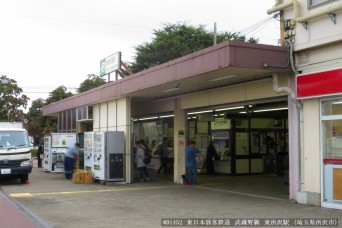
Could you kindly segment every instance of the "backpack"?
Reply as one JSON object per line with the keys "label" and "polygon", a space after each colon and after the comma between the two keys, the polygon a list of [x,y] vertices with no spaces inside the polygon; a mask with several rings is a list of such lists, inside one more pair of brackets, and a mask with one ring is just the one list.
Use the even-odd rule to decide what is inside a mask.
{"label": "backpack", "polygon": [[143,160],[144,164],[149,164],[151,162],[152,156],[152,152],[149,148],[146,147],[145,151],[144,149],[144,156]]}

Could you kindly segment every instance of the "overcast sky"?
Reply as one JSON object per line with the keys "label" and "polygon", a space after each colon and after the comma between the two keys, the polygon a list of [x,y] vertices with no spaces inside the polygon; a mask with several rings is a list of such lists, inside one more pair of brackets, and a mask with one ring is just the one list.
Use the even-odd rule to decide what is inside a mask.
{"label": "overcast sky", "polygon": [[[85,80],[88,74],[99,74],[99,64],[100,60],[121,50],[123,61],[132,61],[134,54],[134,47],[145,42],[151,42],[153,29],[161,28],[163,23],[172,23],[185,22],[192,25],[206,25],[208,30],[212,30],[216,21],[218,31],[242,31],[268,17],[266,10],[274,5],[275,0],[212,0],[208,1],[200,0],[127,0],[123,1],[111,0],[0,0],[0,74],[16,80],[18,84],[31,99],[31,101],[41,97],[46,99],[51,91],[59,86],[63,85],[70,89],[79,87],[80,83]],[[273,20],[249,34],[260,39],[260,43],[273,45],[277,45],[279,37],[279,21]]]}

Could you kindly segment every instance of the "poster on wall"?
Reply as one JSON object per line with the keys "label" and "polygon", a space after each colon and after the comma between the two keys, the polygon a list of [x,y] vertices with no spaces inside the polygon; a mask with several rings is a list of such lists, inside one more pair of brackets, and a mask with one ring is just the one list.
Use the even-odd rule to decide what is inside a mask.
{"label": "poster on wall", "polygon": [[230,121],[229,119],[219,118],[215,118],[215,121],[212,121],[211,124],[211,129],[214,130],[219,130],[230,129],[231,126]]}
{"label": "poster on wall", "polygon": [[64,133],[66,134],[53,134],[51,135],[52,139],[51,147],[69,147],[73,146],[76,141],[76,134],[70,134]]}

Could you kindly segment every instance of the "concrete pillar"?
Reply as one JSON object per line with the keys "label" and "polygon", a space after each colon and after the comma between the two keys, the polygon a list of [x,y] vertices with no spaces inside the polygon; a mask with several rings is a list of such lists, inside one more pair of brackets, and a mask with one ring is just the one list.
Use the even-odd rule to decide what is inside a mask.
{"label": "concrete pillar", "polygon": [[[300,189],[300,126],[300,120],[299,111],[295,103],[288,97],[288,117],[289,139],[289,199],[297,200],[297,193]],[[288,81],[288,86],[295,92],[295,76],[289,74]]]}
{"label": "concrete pillar", "polygon": [[126,98],[121,98],[116,100],[116,116],[115,114],[116,119],[114,125],[116,125],[116,130],[119,131],[124,131],[125,137],[125,152],[124,156],[125,164],[125,179],[126,183],[132,183],[133,181],[132,177],[133,169],[133,163],[132,161],[133,157],[132,152],[133,154],[133,150],[132,148],[133,146],[131,142],[133,132],[131,119],[131,98],[129,97],[124,97]]}
{"label": "concrete pillar", "polygon": [[174,100],[174,106],[174,182],[179,184],[182,173],[183,174],[185,174],[185,154],[186,136],[185,138],[186,132],[186,118],[185,111],[181,109],[181,99],[179,98]]}
{"label": "concrete pillar", "polygon": [[125,133],[125,165],[126,169],[125,171],[126,183],[131,183],[135,180],[133,180],[134,170],[134,154],[132,140],[133,128],[131,118],[131,98],[126,97],[126,108],[125,106],[126,112],[126,117],[125,122],[126,120]]}

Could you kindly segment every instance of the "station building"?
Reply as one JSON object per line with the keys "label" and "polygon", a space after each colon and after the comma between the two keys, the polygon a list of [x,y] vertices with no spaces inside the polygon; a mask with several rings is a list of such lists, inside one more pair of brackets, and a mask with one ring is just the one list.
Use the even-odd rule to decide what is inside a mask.
{"label": "station building", "polygon": [[253,175],[274,173],[278,175],[288,175],[289,185],[289,198],[300,203],[341,209],[342,151],[342,117],[341,108],[342,52],[341,1],[325,0],[287,0],[275,2],[275,6],[270,6],[268,13],[280,12],[282,23],[281,29],[283,46],[275,46],[228,41],[216,45],[109,83],[99,87],[43,107],[43,116],[58,116],[58,132],[117,131],[125,131],[125,181],[130,184],[133,180],[133,149],[135,140],[144,139],[152,147],[161,142],[163,137],[167,137],[171,140],[170,145],[173,149],[173,181],[179,183],[181,175],[185,173],[185,148],[190,140],[195,140],[200,151],[204,156],[209,141],[213,139],[221,160],[215,161],[217,172],[226,175]]}
{"label": "station building", "polygon": [[[295,79],[290,70],[288,63],[288,56],[286,48],[274,46],[231,41],[227,41],[180,58],[143,71],[49,105],[43,108],[43,115],[58,115],[58,132],[121,131],[125,131],[125,181],[131,183],[133,169],[132,165],[134,141],[140,139],[145,139],[150,146],[158,145],[164,136],[171,140],[170,145],[173,149],[173,165],[174,181],[179,183],[181,175],[185,173],[185,148],[189,140],[195,140],[204,157],[209,140],[214,140],[221,160],[215,161],[217,172],[230,175],[273,173],[277,171],[274,163],[276,154],[282,155],[280,163],[289,163],[289,152],[298,153],[297,134],[291,134],[293,118],[290,113],[298,113],[296,104],[288,95],[289,91],[295,90]],[[285,167],[277,172],[285,172]]]}

